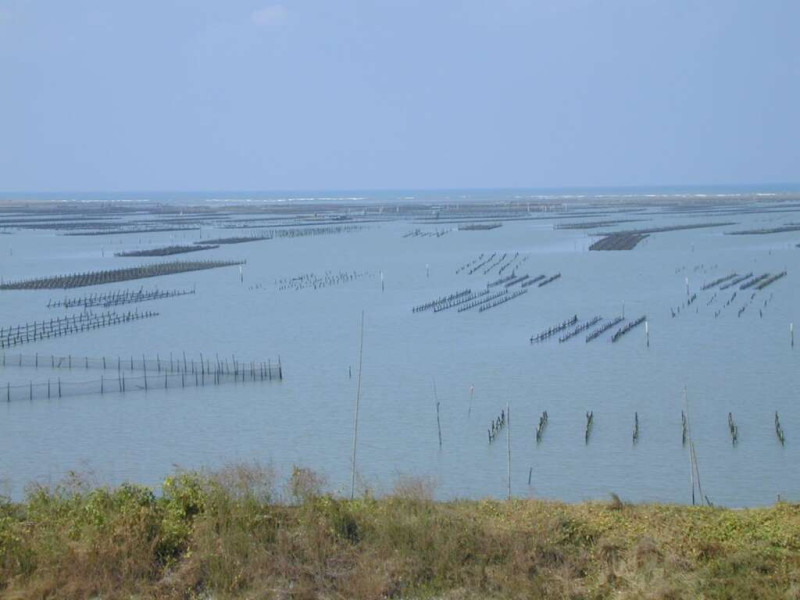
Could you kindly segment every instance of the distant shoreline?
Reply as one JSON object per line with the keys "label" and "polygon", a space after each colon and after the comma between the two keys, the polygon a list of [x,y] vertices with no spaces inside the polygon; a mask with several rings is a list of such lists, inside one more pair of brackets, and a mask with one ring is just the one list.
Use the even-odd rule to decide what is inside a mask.
{"label": "distant shoreline", "polygon": [[7,203],[45,202],[58,203],[84,203],[177,204],[202,206],[219,205],[312,204],[334,205],[426,203],[515,202],[558,201],[567,202],[580,201],[637,200],[694,199],[777,198],[800,197],[800,183],[781,183],[777,184],[630,186],[604,187],[520,188],[365,189],[361,190],[249,190],[187,191],[142,190],[118,191],[0,191],[0,205]]}
{"label": "distant shoreline", "polygon": [[573,208],[592,208],[631,207],[654,208],[666,206],[712,206],[763,203],[783,204],[800,201],[800,189],[779,191],[697,192],[663,192],[527,194],[507,191],[483,192],[472,195],[456,195],[442,192],[430,193],[421,192],[413,196],[383,193],[372,196],[284,196],[270,195],[246,197],[234,195],[226,197],[220,195],[156,193],[151,196],[134,198],[121,195],[92,193],[83,197],[75,194],[24,194],[0,193],[0,212],[10,211],[47,212],[85,216],[89,214],[100,215],[105,212],[136,211],[211,215],[227,211],[243,214],[265,214],[288,215],[343,211],[351,216],[362,210],[365,215],[392,218],[418,213],[430,217],[433,211],[459,211],[466,212],[489,209],[507,212],[517,211],[548,212]]}

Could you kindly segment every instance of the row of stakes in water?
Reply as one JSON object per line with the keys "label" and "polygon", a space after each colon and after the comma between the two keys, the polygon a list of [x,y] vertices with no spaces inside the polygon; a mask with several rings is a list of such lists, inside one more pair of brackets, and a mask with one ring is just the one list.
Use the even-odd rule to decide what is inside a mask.
{"label": "row of stakes in water", "polygon": [[21,290],[62,289],[82,287],[169,275],[241,265],[242,261],[203,260],[205,261],[176,261],[153,263],[138,266],[53,276],[32,278],[0,283],[0,290]]}
{"label": "row of stakes in water", "polygon": [[412,312],[414,313],[426,311],[432,309],[436,312],[443,309],[442,307],[448,308],[458,301],[472,295],[472,290],[468,288],[440,298],[412,307]]}
{"label": "row of stakes in water", "polygon": [[48,300],[47,308],[68,308],[79,307],[88,308],[97,306],[108,307],[125,304],[169,298],[195,294],[195,289],[187,290],[176,289],[172,290],[145,290],[141,288],[137,290],[120,290],[112,292],[87,294],[81,297],[66,297],[62,300]]}
{"label": "row of stakes in water", "polygon": [[123,313],[105,312],[97,314],[90,312],[38,322],[27,323],[0,329],[0,348],[9,348],[19,345],[106,327],[157,316],[159,313],[152,311],[141,312],[137,310]]}
{"label": "row of stakes in water", "polygon": [[[738,444],[738,426],[735,421],[731,412],[728,412],[728,423],[729,433],[731,437],[731,441],[734,446]],[[781,445],[785,445],[785,434],[781,424],[778,412],[776,410],[775,415],[775,429],[777,438]],[[688,419],[684,411],[681,411],[682,425],[682,444],[685,445],[688,438]],[[637,421],[637,430],[638,428],[638,419]]]}
{"label": "row of stakes in water", "polygon": [[[542,443],[544,433],[549,421],[549,417],[546,409],[540,417],[535,433],[536,443]],[[501,416],[492,422],[489,432],[489,442],[493,442],[505,423],[504,413],[501,411]],[[728,413],[728,425],[733,445],[738,445],[738,428],[731,413]],[[585,441],[588,445],[594,422],[593,411],[586,411]],[[777,438],[781,445],[785,445],[785,434],[781,424],[778,412],[775,411],[775,429]],[[634,414],[634,421],[632,435],[632,440],[634,444],[638,443],[640,435],[640,428],[638,410]],[[688,438],[688,419],[684,411],[681,411],[682,427],[682,445],[686,445]]]}
{"label": "row of stakes in water", "polygon": [[[759,291],[773,284],[787,275],[787,271],[785,270],[775,274],[767,272],[757,276],[752,272],[737,277],[720,286],[719,289],[724,290],[738,285],[740,290],[745,290],[750,288],[754,288]],[[702,287],[704,291],[714,286],[715,282]]]}
{"label": "row of stakes in water", "polygon": [[597,329],[586,336],[585,342],[588,343],[599,337],[609,330],[623,321],[625,317],[619,316],[607,322]]}
{"label": "row of stakes in water", "polygon": [[487,275],[493,270],[499,266],[498,273],[500,276],[506,270],[510,268],[517,268],[527,260],[528,256],[523,257],[518,263],[517,261],[521,255],[517,252],[511,259],[507,253],[502,255],[500,259],[486,268],[482,274]]}
{"label": "row of stakes in water", "polygon": [[[365,271],[361,272],[357,271],[344,271],[334,272],[329,270],[320,275],[313,273],[304,274],[293,277],[288,277],[275,280],[275,285],[279,291],[296,291],[309,288],[317,289],[321,289],[351,282],[372,275],[370,272]],[[249,289],[260,289],[264,286],[257,284]]]}
{"label": "row of stakes in water", "polygon": [[501,296],[495,300],[482,303],[479,307],[479,312],[484,312],[496,307],[527,293],[528,289],[521,289],[510,293],[507,291],[502,292]]}
{"label": "row of stakes in water", "polygon": [[457,275],[463,271],[471,269],[473,265],[474,265],[483,259],[484,255],[482,252],[476,259],[457,268],[455,272]]}
{"label": "row of stakes in water", "polygon": [[506,418],[505,411],[502,409],[500,415],[496,419],[491,421],[490,426],[488,430],[488,436],[490,445],[495,440],[505,426],[506,424]]}
{"label": "row of stakes in water", "polygon": [[504,253],[500,258],[493,262],[488,265],[483,271],[483,275],[488,275],[491,271],[499,266],[503,265],[506,261],[508,257],[508,253]]}
{"label": "row of stakes in water", "polygon": [[[487,288],[491,288],[503,285],[507,288],[517,284],[522,284],[522,287],[526,287],[534,282],[527,283],[531,276],[527,274],[518,277],[515,270],[510,275],[502,277],[487,284]],[[535,282],[545,278],[545,275],[541,275],[535,278]]]}
{"label": "row of stakes in water", "polygon": [[[703,285],[700,290],[706,291],[718,286],[720,291],[739,285],[739,291],[754,288],[759,291],[779,280],[787,275],[787,270],[776,274],[767,272],[757,276],[750,272],[740,276],[735,272]],[[723,309],[731,305],[736,298],[737,293],[735,290],[730,299],[725,303],[724,307],[715,311],[715,318],[719,317]],[[719,293],[715,292],[705,305],[711,305],[717,297]],[[680,314],[680,308],[671,309],[672,318]],[[746,304],[739,309],[737,316],[741,317],[748,305]],[[696,298],[696,294],[689,299],[685,306],[691,305]],[[750,299],[750,304],[754,300],[756,292],[754,291]],[[760,316],[763,317],[763,311],[760,309]],[[688,279],[687,281],[687,296],[688,294]]]}
{"label": "row of stakes in water", "polygon": [[517,253],[512,261],[507,264],[503,266],[499,269],[498,274],[501,275],[506,270],[513,267],[515,269],[527,261],[530,255],[526,255],[521,258],[517,264],[516,262],[519,257],[519,253]]}
{"label": "row of stakes in water", "polygon": [[431,310],[435,313],[454,308],[458,308],[458,312],[463,312],[479,306],[481,312],[517,297],[528,291],[523,289],[512,293],[505,289],[495,292],[488,289],[475,293],[470,289],[466,289],[444,297],[413,307],[412,312],[416,313]]}
{"label": "row of stakes in water", "polygon": [[498,287],[496,286],[502,285],[515,279],[516,275],[513,271],[510,275],[506,276],[490,282],[487,284],[487,288]]}
{"label": "row of stakes in water", "polygon": [[580,324],[576,327],[563,335],[559,337],[559,344],[567,341],[592,327],[603,319],[601,316],[596,316],[591,319]]}
{"label": "row of stakes in water", "polygon": [[499,267],[498,274],[502,275],[504,271],[510,268],[515,269],[524,263],[529,257],[525,256],[520,259],[520,255],[518,251],[513,257],[507,253],[503,253],[500,257],[496,252],[483,259],[485,255],[481,254],[478,258],[460,267],[456,270],[456,274],[465,271],[470,275],[482,270],[483,275],[487,275],[494,269]]}
{"label": "row of stakes in water", "polygon": [[[602,317],[596,316],[582,323],[578,324],[578,318],[576,314],[572,317],[535,335],[531,336],[530,341],[531,344],[545,341],[557,334],[566,330],[573,326],[574,328],[558,338],[560,343],[567,341],[580,333],[589,329],[601,321]],[[646,316],[642,316],[626,324],[626,325],[615,332],[611,338],[611,342],[616,342],[633,329],[646,322]],[[597,329],[586,336],[587,343],[595,339],[624,320],[624,317],[616,317],[616,318],[604,324]],[[648,346],[649,344],[649,328],[646,327],[647,332]]]}
{"label": "row of stakes in water", "polygon": [[784,445],[785,443],[785,435],[782,427],[780,421],[779,416],[777,410],[775,413],[775,426],[776,434],[781,444]]}
{"label": "row of stakes in water", "polygon": [[[523,289],[544,279],[539,285],[540,287],[559,278],[560,273],[545,279],[546,275],[540,275],[534,278],[527,274],[520,276],[513,273],[508,276],[500,278],[487,284],[487,289],[480,292],[474,292],[470,289],[461,290],[450,295],[441,297],[419,305],[412,307],[412,312],[416,313],[431,310],[438,312],[452,308],[457,307],[459,313],[478,307],[481,313],[525,294],[529,290]],[[510,292],[510,287],[520,284],[520,289]],[[500,290],[492,293],[492,287],[505,286]]]}
{"label": "row of stakes in water", "polygon": [[488,258],[474,266],[468,269],[468,274],[471,275],[477,271],[481,269],[495,259],[498,253],[492,253]]}
{"label": "row of stakes in water", "polygon": [[733,446],[736,445],[738,441],[738,427],[733,419],[731,411],[728,415],[728,424]]}
{"label": "row of stakes in water", "polygon": [[576,315],[535,335],[531,336],[530,340],[531,344],[544,341],[556,334],[574,325],[578,322],[578,318]]}
{"label": "row of stakes in water", "polygon": [[540,417],[539,422],[537,426],[536,433],[536,439],[537,443],[541,443],[543,437],[544,431],[547,425],[549,418],[547,411],[545,410]]}
{"label": "row of stakes in water", "polygon": [[709,290],[734,278],[738,275],[735,271],[733,273],[719,278],[703,285],[700,290],[704,291]]}

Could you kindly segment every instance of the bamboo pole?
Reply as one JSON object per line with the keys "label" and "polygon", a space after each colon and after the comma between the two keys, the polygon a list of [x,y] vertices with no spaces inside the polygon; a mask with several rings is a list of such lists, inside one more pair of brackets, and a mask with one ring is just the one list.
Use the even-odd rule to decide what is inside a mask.
{"label": "bamboo pole", "polygon": [[352,459],[351,494],[351,500],[354,499],[356,471],[356,458],[359,408],[360,403],[362,376],[363,354],[364,319],[364,312],[362,309],[361,322],[360,344],[359,359],[359,367],[357,389],[357,393],[355,405],[354,420],[353,446]]}
{"label": "bamboo pole", "polygon": [[511,436],[510,413],[510,404],[507,402],[506,413],[507,443],[507,453],[508,475],[508,499],[511,500]]}
{"label": "bamboo pole", "polygon": [[439,447],[441,451],[442,445],[442,438],[440,418],[440,403],[438,399],[438,395],[436,387],[435,380],[433,380],[433,384],[435,403],[436,409],[437,423],[438,433]]}

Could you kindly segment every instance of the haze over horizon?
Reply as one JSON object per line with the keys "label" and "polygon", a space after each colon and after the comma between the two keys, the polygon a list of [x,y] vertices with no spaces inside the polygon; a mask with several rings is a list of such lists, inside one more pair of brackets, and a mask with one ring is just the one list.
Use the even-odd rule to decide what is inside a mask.
{"label": "haze over horizon", "polygon": [[759,3],[723,1],[693,2],[566,0],[562,2],[387,0],[383,2],[306,0],[213,2],[209,0],[169,0],[110,5],[99,0],[51,1],[0,0],[0,132],[0,191],[253,190],[526,189],[765,185],[798,182],[796,141],[800,128],[795,109],[800,100],[800,42],[792,29],[800,20],[800,4],[776,0]]}

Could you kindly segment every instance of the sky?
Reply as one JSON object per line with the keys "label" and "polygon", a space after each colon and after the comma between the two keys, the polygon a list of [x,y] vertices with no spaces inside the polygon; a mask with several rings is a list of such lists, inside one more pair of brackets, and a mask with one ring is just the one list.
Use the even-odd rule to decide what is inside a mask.
{"label": "sky", "polygon": [[800,34],[800,2],[793,0],[359,0],[0,0],[0,191],[265,190],[617,187],[623,186],[772,184],[800,182]]}

